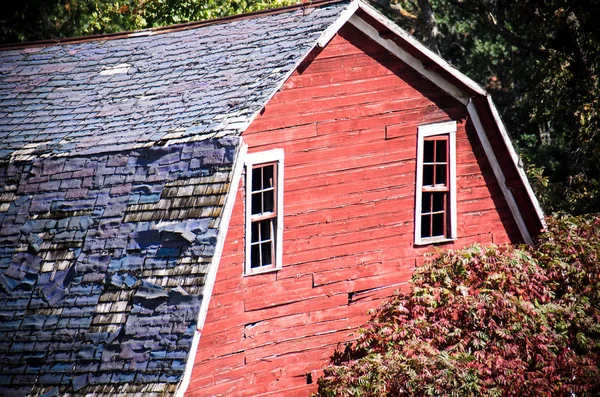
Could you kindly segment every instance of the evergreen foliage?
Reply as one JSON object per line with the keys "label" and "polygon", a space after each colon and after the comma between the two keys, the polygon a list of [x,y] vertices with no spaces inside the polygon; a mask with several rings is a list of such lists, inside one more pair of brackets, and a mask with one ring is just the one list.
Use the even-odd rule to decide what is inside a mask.
{"label": "evergreen foliage", "polygon": [[600,216],[583,218],[562,218],[549,221],[549,228],[534,247],[486,247],[474,246],[454,252],[443,252],[414,273],[411,294],[401,294],[378,309],[370,322],[361,329],[358,341],[335,355],[333,364],[325,369],[325,376],[319,380],[319,396],[594,396],[600,394],[600,269],[597,265],[600,254]]}

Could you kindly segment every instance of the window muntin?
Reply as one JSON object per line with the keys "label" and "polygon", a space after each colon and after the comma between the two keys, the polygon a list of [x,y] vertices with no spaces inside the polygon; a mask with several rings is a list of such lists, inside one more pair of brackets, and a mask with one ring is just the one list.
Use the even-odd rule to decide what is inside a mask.
{"label": "window muntin", "polygon": [[283,222],[282,216],[283,156],[283,150],[276,149],[264,152],[249,154],[246,165],[246,245],[245,274],[252,274],[279,269],[281,265],[281,253]]}
{"label": "window muntin", "polygon": [[455,157],[455,142],[456,122],[448,122],[423,126],[419,127],[417,155],[417,179],[415,221],[415,244],[425,244],[449,240],[456,238]]}

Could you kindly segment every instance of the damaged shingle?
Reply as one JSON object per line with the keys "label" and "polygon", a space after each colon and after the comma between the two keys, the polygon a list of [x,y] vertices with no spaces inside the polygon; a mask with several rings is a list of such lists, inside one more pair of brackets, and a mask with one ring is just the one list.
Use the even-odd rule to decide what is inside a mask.
{"label": "damaged shingle", "polygon": [[338,16],[348,3],[324,4],[305,16],[299,9],[141,36],[65,44],[29,49],[0,50],[0,65],[15,65],[0,72],[0,310],[0,395],[20,396],[173,395],[183,375],[196,328],[208,264],[212,264],[226,195],[229,191],[240,142],[239,135],[322,33]]}

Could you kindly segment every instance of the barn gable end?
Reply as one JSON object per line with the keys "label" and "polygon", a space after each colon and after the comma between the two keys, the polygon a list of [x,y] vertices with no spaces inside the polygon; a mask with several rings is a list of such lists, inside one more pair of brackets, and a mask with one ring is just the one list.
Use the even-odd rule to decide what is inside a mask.
{"label": "barn gable end", "polygon": [[[406,291],[412,271],[423,261],[423,255],[436,249],[457,248],[472,244],[522,242],[523,238],[485,151],[467,106],[469,101],[454,97],[358,29],[351,18],[324,47],[313,49],[242,135],[250,154],[281,148],[285,154],[282,267],[279,271],[243,277],[244,262],[249,260],[245,246],[245,176],[241,181],[226,242],[187,395],[305,395],[316,387],[314,382],[336,347],[355,338],[357,328],[368,319],[367,311],[376,307],[398,289]],[[414,236],[417,141],[419,127],[456,121],[456,179],[452,182],[457,189],[456,217],[457,239],[436,245],[416,245]]]}
{"label": "barn gable end", "polygon": [[497,112],[486,92],[361,0],[324,0],[277,10],[140,32],[14,46],[0,51],[0,394],[29,396],[170,395],[306,395],[337,346],[351,340],[371,309],[398,290],[406,290],[412,273],[430,251],[472,244],[529,242],[543,226],[543,216]]}

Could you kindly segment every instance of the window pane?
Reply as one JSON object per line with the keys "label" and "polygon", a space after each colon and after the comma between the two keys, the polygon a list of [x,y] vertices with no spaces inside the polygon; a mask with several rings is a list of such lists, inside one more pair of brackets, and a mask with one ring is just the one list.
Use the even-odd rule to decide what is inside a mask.
{"label": "window pane", "polygon": [[435,141],[424,141],[423,150],[423,162],[428,163],[433,163],[433,154]]}
{"label": "window pane", "polygon": [[432,215],[433,219],[432,226],[433,230],[432,231],[432,236],[444,236],[445,234],[445,213],[439,213],[441,214],[436,214]]}
{"label": "window pane", "polygon": [[262,193],[258,192],[260,193],[253,193],[252,196],[251,210],[251,214],[260,214],[262,211]]}
{"label": "window pane", "polygon": [[259,232],[259,222],[252,222],[251,227],[251,241],[252,243],[260,241],[259,238],[260,237]]}
{"label": "window pane", "polygon": [[269,242],[261,243],[262,265],[264,266],[273,264],[272,263],[272,245],[271,241],[267,241]]}
{"label": "window pane", "polygon": [[257,167],[259,168],[253,168],[252,171],[252,191],[256,191],[261,190],[262,169],[262,167]]}
{"label": "window pane", "polygon": [[438,162],[447,162],[447,140],[436,140],[436,157],[435,161]]}
{"label": "window pane", "polygon": [[262,167],[263,169],[263,177],[262,188],[264,189],[272,187],[274,187],[274,165],[270,165],[268,166]]}
{"label": "window pane", "polygon": [[432,197],[432,193],[428,193],[424,192],[422,194],[422,213],[427,213],[431,212],[432,205],[431,201]]}
{"label": "window pane", "polygon": [[433,203],[432,207],[433,212],[442,211],[446,210],[445,209],[445,200],[446,194],[444,193],[434,193],[432,194],[433,198]]}
{"label": "window pane", "polygon": [[447,166],[444,164],[440,165],[436,165],[436,172],[435,179],[436,179],[435,183],[437,184],[446,185],[447,181]]}
{"label": "window pane", "polygon": [[251,246],[251,268],[256,268],[261,266],[260,249],[260,244],[256,244]]}
{"label": "window pane", "polygon": [[426,186],[430,186],[434,184],[434,179],[433,181],[434,176],[433,174],[434,170],[434,166],[432,165],[424,165],[423,168],[423,185]]}
{"label": "window pane", "polygon": [[272,230],[271,226],[273,222],[273,219],[267,219],[260,221],[260,223],[261,241],[270,240],[272,235]]}
{"label": "window pane", "polygon": [[263,211],[261,212],[274,212],[274,190],[270,190],[263,193]]}
{"label": "window pane", "polygon": [[421,237],[425,238],[431,236],[431,230],[430,225],[431,219],[431,215],[423,215],[421,218]]}

